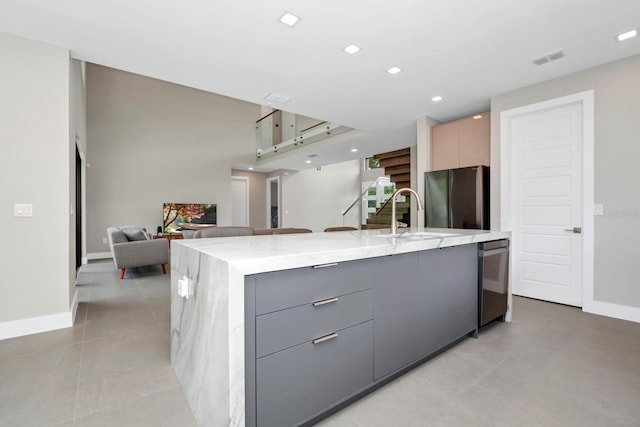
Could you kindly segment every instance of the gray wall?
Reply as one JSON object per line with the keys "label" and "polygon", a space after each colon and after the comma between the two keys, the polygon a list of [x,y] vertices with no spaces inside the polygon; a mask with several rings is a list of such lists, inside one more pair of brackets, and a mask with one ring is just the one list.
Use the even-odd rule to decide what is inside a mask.
{"label": "gray wall", "polygon": [[[70,92],[69,99],[70,104],[69,125],[69,163],[70,167],[69,184],[70,203],[74,212],[69,217],[69,274],[72,279],[69,288],[70,304],[75,294],[76,250],[80,250],[82,257],[86,257],[86,237],[81,232],[82,240],[81,247],[76,249],[76,217],[79,211],[75,196],[76,188],[75,171],[76,153],[74,149],[78,148],[80,155],[86,159],[86,90],[84,76],[84,63],[71,59],[69,65],[69,88]],[[82,160],[81,178],[82,182],[82,202],[81,211],[82,229],[86,228],[86,172],[86,160]]]}
{"label": "gray wall", "polygon": [[[595,202],[604,204],[605,216],[595,216],[594,281],[594,300],[640,308],[640,288],[637,277],[638,249],[638,239],[640,235],[640,169],[637,164],[640,157],[640,55],[628,58],[493,97],[491,101],[491,132],[492,164],[494,172],[500,168],[500,112],[513,108],[593,89],[595,101]],[[492,228],[499,229],[500,220],[499,177],[495,172],[492,176]]]}
{"label": "gray wall", "polygon": [[231,225],[231,163],[247,158],[255,158],[255,122],[259,117],[261,108],[257,105],[97,65],[87,64],[87,130],[88,134],[87,159],[87,253],[108,252],[108,245],[103,243],[107,227],[113,225],[135,224],[144,226],[153,232],[162,221],[162,203],[170,202],[216,203],[218,207],[218,225]]}
{"label": "gray wall", "polygon": [[[75,235],[70,225],[75,219],[69,216],[73,198],[69,183],[73,180],[73,165],[70,160],[73,149],[70,133],[70,63],[68,50],[45,44],[7,35],[0,34],[0,55],[2,59],[0,70],[0,138],[4,161],[0,171],[1,190],[0,195],[0,222],[3,227],[3,241],[0,247],[0,269],[2,276],[0,283],[0,323],[69,312],[74,279],[69,244]],[[26,218],[14,217],[14,203],[33,203],[33,216]]]}
{"label": "gray wall", "polygon": [[247,177],[249,180],[249,202],[250,206],[249,219],[249,225],[254,228],[267,228],[266,189],[266,179],[267,175],[264,173],[238,170],[234,169],[231,174],[234,176]]}

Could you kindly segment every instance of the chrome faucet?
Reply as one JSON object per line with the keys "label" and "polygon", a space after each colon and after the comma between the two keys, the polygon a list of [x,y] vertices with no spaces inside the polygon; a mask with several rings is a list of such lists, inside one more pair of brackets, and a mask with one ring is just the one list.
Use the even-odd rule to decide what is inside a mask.
{"label": "chrome faucet", "polygon": [[402,188],[396,190],[391,197],[392,199],[392,208],[391,231],[391,235],[394,236],[397,234],[398,223],[396,219],[396,196],[404,192],[408,192],[414,195],[417,201],[418,206],[417,208],[419,211],[424,209],[423,204],[417,192],[410,188]]}

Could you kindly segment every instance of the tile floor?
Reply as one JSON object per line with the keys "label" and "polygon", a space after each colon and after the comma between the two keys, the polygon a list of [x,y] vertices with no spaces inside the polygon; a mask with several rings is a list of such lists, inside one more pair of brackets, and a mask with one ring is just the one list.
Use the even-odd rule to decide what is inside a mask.
{"label": "tile floor", "polygon": [[[466,339],[451,349],[320,423],[324,427],[415,426],[640,426],[640,324],[586,314],[574,308],[515,297],[513,324],[495,324],[482,332],[478,340]],[[180,427],[196,425],[170,365],[169,354],[169,278],[161,274],[159,268],[149,268],[127,273],[126,280],[120,281],[112,262],[102,261],[83,266],[78,277],[80,302],[74,328],[0,341],[0,426],[163,426]]]}

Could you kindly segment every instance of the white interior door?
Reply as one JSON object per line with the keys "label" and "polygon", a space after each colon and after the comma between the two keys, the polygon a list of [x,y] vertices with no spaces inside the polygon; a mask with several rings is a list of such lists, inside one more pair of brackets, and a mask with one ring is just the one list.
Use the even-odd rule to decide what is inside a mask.
{"label": "white interior door", "polygon": [[249,226],[249,182],[247,177],[232,177],[231,196],[232,194],[232,226]]}
{"label": "white interior door", "polygon": [[581,102],[526,113],[509,118],[508,127],[511,155],[511,199],[512,253],[513,260],[512,281],[513,294],[582,307],[583,237],[581,233],[583,225],[582,174],[583,118]]}

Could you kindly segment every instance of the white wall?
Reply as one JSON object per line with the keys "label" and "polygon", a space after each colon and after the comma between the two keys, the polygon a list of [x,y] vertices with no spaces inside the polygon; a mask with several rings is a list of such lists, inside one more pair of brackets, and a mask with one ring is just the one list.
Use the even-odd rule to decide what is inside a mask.
{"label": "white wall", "polygon": [[[75,233],[69,228],[74,219],[69,217],[73,198],[70,188],[73,167],[70,163],[72,148],[70,133],[70,63],[68,50],[53,46],[0,33],[0,140],[4,161],[0,173],[2,188],[0,195],[0,222],[3,227],[3,243],[0,247],[0,295],[0,339],[14,333],[18,335],[60,327],[70,326],[70,299],[74,282],[73,269],[74,259],[70,259],[69,245]],[[26,218],[14,217],[14,203],[33,203],[33,216]],[[22,328],[24,319],[34,320],[27,329]]]}
{"label": "white wall", "polygon": [[282,200],[282,227],[300,227],[310,229],[318,233],[328,227],[346,225],[360,228],[360,209],[353,209],[343,222],[342,214],[361,192],[360,164],[361,160],[353,160],[345,162],[321,167],[321,171],[317,171],[315,168],[281,176]]}
{"label": "white wall", "polygon": [[[431,128],[441,122],[437,121],[428,117],[417,119],[417,143],[415,147],[412,147],[412,164],[411,185],[418,193],[424,202],[425,193],[424,180],[424,173],[431,170]],[[423,211],[418,212],[416,204],[412,203],[412,218],[417,218],[417,221],[413,225],[417,227],[424,227],[424,222],[425,216]]]}
{"label": "white wall", "polygon": [[[509,109],[593,89],[595,100],[595,202],[604,204],[605,216],[595,216],[594,296],[595,300],[622,306],[640,308],[640,288],[637,277],[638,243],[640,236],[640,192],[637,187],[640,182],[640,169],[637,164],[640,157],[640,132],[640,55],[639,55],[493,97],[491,101],[491,131],[492,171],[500,170],[500,112]],[[491,188],[492,228],[498,229],[500,222],[499,175],[493,172]],[[640,319],[640,311],[635,313]]]}
{"label": "white wall", "polygon": [[226,97],[97,65],[87,64],[87,129],[88,135],[87,206],[87,252],[92,253],[108,252],[109,247],[102,242],[108,226],[130,224],[143,225],[153,233],[162,222],[162,202],[214,203],[218,205],[218,225],[231,225],[231,164],[241,158],[255,156],[255,121],[260,117],[260,106]]}

